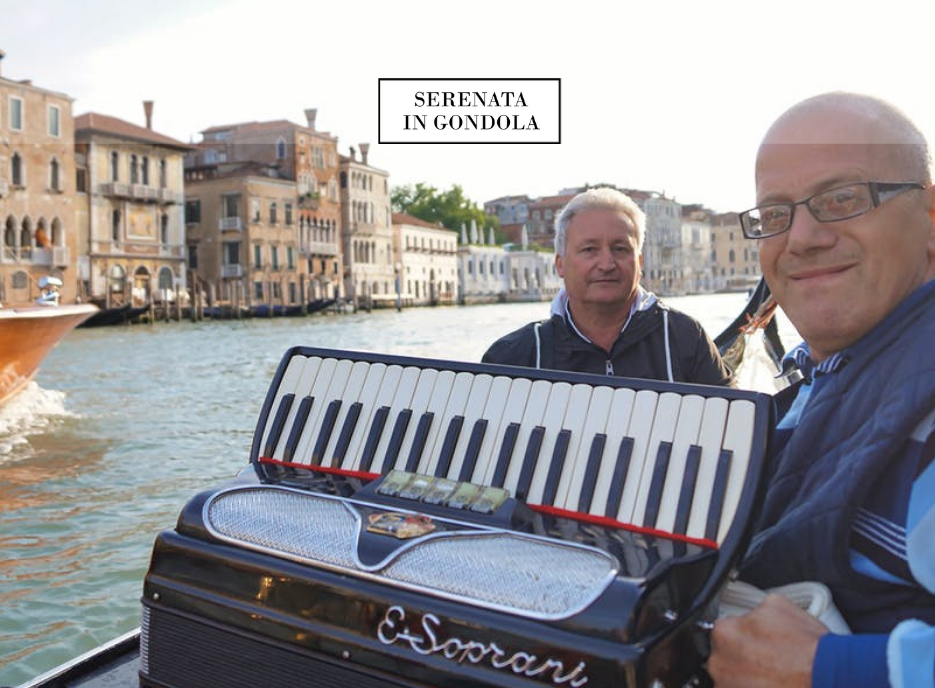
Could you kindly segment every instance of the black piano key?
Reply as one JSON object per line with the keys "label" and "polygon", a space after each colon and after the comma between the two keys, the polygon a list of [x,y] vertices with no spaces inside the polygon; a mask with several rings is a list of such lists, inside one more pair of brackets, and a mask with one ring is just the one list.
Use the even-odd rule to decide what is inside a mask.
{"label": "black piano key", "polygon": [[300,403],[296,413],[283,455],[283,461],[291,461],[295,458],[295,454],[303,431],[314,402],[314,398],[310,396],[305,396]]}
{"label": "black piano key", "polygon": [[544,426],[535,426],[531,432],[524,456],[519,479],[516,489],[516,497],[524,500],[527,498],[536,466],[538,462],[538,457],[544,436],[545,430]]}
{"label": "black piano key", "polygon": [[678,534],[686,534],[689,522],[702,451],[701,446],[691,445],[686,458],[685,467],[676,514],[673,531]]}
{"label": "black piano key", "polygon": [[278,444],[283,429],[290,409],[295,397],[294,393],[288,393],[282,397],[264,447],[263,452],[263,456],[268,457],[272,457]]}
{"label": "black piano key", "polygon": [[385,426],[390,409],[388,406],[382,406],[375,412],[366,443],[363,451],[361,455],[361,460],[359,466],[359,470],[366,472],[371,470],[373,459]]}
{"label": "black piano key", "polygon": [[421,459],[434,416],[434,412],[428,412],[423,413],[420,419],[405,468],[406,472],[415,472]]}
{"label": "black piano key", "polygon": [[724,449],[719,453],[717,467],[706,521],[705,538],[716,541],[729,478],[732,459],[732,451]]}
{"label": "black piano key", "polygon": [[470,481],[472,477],[488,423],[487,419],[478,419],[475,423],[469,440],[459,477],[459,481]]}
{"label": "black piano key", "polygon": [[582,481],[577,510],[582,513],[589,513],[596,483],[600,468],[601,461],[607,437],[605,433],[597,433],[592,440],[588,456],[585,473]]}
{"label": "black piano key", "polygon": [[383,461],[382,467],[379,472],[386,473],[395,466],[412,413],[412,409],[402,409],[398,415]]}
{"label": "black piano key", "polygon": [[635,441],[632,437],[624,437],[619,447],[609,490],[605,513],[607,517],[616,519],[617,517]]}
{"label": "black piano key", "polygon": [[311,460],[312,465],[320,465],[325,451],[328,445],[342,402],[340,399],[334,399],[328,406],[323,417],[318,436],[313,449]]}
{"label": "black piano key", "polygon": [[660,509],[671,455],[672,443],[663,441],[659,445],[647,498],[646,507],[642,524],[637,524],[647,527],[655,527]]}
{"label": "black piano key", "polygon": [[550,463],[542,498],[542,505],[554,505],[556,496],[564,466],[566,456],[571,437],[571,430],[563,429],[558,434]]}
{"label": "black piano key", "polygon": [[491,483],[493,487],[503,487],[509,467],[511,457],[513,452],[520,428],[520,424],[516,422],[511,422],[506,428],[500,448],[494,473]]}
{"label": "black piano key", "polygon": [[346,454],[363,406],[362,402],[354,402],[349,408],[346,418],[337,442],[330,466],[339,468],[343,466]]}
{"label": "black piano key", "polygon": [[435,477],[446,477],[451,463],[463,423],[465,417],[458,415],[452,417],[443,442],[435,472]]}

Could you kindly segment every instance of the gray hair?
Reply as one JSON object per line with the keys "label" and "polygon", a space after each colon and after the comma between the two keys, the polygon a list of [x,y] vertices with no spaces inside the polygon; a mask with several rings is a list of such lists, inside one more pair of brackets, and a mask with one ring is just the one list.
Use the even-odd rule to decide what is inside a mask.
{"label": "gray hair", "polygon": [[613,188],[607,187],[602,187],[588,190],[578,194],[566,204],[555,220],[555,231],[554,244],[556,256],[564,256],[567,244],[567,230],[573,218],[578,212],[596,210],[605,210],[617,213],[629,219],[635,227],[637,235],[637,253],[642,251],[646,225],[645,214],[629,196]]}

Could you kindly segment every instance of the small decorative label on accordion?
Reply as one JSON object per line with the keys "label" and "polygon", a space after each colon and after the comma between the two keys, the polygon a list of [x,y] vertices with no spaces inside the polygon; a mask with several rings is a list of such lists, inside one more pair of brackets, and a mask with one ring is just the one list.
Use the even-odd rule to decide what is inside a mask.
{"label": "small decorative label on accordion", "polygon": [[548,657],[544,658],[522,650],[512,652],[502,649],[494,642],[485,643],[480,641],[463,639],[453,636],[446,638],[440,635],[441,622],[434,614],[423,614],[420,622],[412,628],[407,621],[406,612],[402,607],[394,605],[388,608],[375,633],[379,641],[386,645],[401,644],[421,655],[439,654],[459,664],[488,664],[493,668],[532,678],[546,679],[557,685],[567,685],[573,688],[579,688],[588,682],[585,661],[580,661],[570,670],[566,669],[564,661]]}
{"label": "small decorative label on accordion", "polygon": [[428,516],[416,514],[405,514],[390,512],[371,514],[368,518],[367,531],[379,534],[392,536],[398,539],[408,539],[428,534],[435,529],[435,525]]}

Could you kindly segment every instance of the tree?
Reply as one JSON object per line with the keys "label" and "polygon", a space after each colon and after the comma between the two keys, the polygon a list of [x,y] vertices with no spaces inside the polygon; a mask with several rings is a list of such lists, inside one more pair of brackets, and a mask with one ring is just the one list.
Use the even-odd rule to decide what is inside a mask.
{"label": "tree", "polygon": [[393,211],[404,213],[431,223],[439,223],[446,228],[459,231],[462,224],[469,228],[473,219],[479,230],[484,229],[484,243],[487,239],[487,227],[494,226],[498,242],[502,241],[499,231],[499,220],[494,216],[486,215],[476,203],[465,197],[462,188],[458,185],[452,185],[451,189],[440,192],[434,187],[420,182],[413,185],[404,185],[393,188],[391,195]]}

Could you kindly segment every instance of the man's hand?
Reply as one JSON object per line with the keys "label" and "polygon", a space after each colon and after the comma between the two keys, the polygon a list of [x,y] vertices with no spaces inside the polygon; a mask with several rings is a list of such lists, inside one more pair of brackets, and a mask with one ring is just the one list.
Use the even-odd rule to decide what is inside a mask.
{"label": "man's hand", "polygon": [[766,597],[762,604],[751,612],[741,616],[724,618],[717,621],[712,632],[712,652],[706,668],[718,688],[810,688],[812,665],[820,636],[830,632],[826,626],[782,596],[773,594]]}

